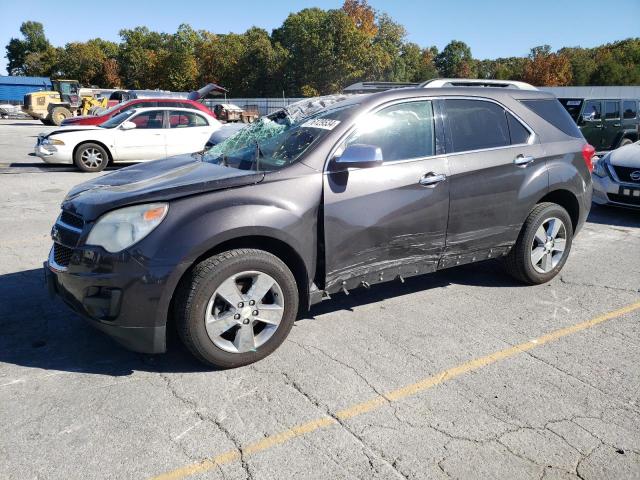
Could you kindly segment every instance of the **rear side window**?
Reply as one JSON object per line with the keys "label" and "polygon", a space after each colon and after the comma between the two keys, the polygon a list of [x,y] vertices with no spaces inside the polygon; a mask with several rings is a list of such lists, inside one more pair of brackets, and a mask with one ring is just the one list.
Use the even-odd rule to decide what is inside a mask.
{"label": "rear side window", "polygon": [[447,99],[445,103],[446,115],[449,123],[453,152],[458,152],[506,146],[511,144],[508,124],[504,109],[495,103],[481,100]]}
{"label": "rear side window", "polygon": [[618,101],[606,101],[605,104],[605,119],[620,119],[620,105]]}
{"label": "rear side window", "polygon": [[510,135],[511,143],[513,145],[524,144],[528,143],[531,134],[528,129],[510,113],[506,112]]}
{"label": "rear side window", "polygon": [[522,104],[567,135],[577,138],[582,138],[582,134],[574,121],[559,101],[552,99],[546,100],[521,100]]}
{"label": "rear side window", "polygon": [[623,104],[623,118],[626,119],[632,119],[636,118],[637,114],[637,109],[636,102],[634,101],[624,101]]}
{"label": "rear side window", "polygon": [[169,115],[170,123],[170,128],[178,128],[199,127],[208,125],[203,117],[194,113],[181,111],[179,112],[175,111],[171,111]]}

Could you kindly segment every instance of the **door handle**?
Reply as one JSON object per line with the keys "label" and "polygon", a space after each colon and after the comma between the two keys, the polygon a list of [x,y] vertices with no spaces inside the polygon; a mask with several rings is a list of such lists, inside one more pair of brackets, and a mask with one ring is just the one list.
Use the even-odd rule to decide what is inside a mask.
{"label": "door handle", "polygon": [[619,123],[614,123],[613,126],[615,127],[619,127],[622,125]]}
{"label": "door handle", "polygon": [[429,187],[434,186],[446,179],[446,175],[442,174],[437,174],[430,172],[421,177],[419,181],[420,185]]}
{"label": "door handle", "polygon": [[529,156],[519,155],[514,159],[513,163],[518,166],[525,166],[531,163],[535,160],[533,156]]}
{"label": "door handle", "polygon": [[594,125],[594,128],[600,129],[604,127],[600,124],[601,125]]}

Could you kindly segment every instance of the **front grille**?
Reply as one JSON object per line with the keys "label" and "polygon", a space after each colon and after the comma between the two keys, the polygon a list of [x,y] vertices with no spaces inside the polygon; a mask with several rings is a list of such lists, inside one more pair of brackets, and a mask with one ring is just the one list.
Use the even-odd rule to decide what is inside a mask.
{"label": "front grille", "polygon": [[80,229],[84,228],[84,221],[79,217],[67,211],[63,210],[60,216],[60,220],[64,223],[70,226]]}
{"label": "front grille", "polygon": [[[635,168],[631,167],[617,166],[611,165],[620,181],[630,183],[640,183],[640,177],[636,180],[632,179],[630,175],[634,172],[640,172],[640,168],[636,167]],[[640,176],[640,173],[636,174]]]}
{"label": "front grille", "polygon": [[60,266],[64,267],[68,266],[73,252],[73,250],[58,243],[54,243],[53,248],[53,253],[54,261]]}
{"label": "front grille", "polygon": [[57,242],[70,247],[74,247],[77,246],[80,238],[80,234],[74,231],[69,230],[65,228],[58,223],[55,228],[56,228],[56,232],[53,239]]}
{"label": "front grille", "polygon": [[640,196],[632,196],[626,195],[614,194],[608,193],[608,198],[612,201],[631,205],[635,205],[640,206]]}

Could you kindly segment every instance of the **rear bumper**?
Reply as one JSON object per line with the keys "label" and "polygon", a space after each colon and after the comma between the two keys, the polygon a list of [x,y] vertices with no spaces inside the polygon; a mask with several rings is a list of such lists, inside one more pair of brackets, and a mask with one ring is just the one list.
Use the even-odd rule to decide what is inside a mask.
{"label": "rear bumper", "polygon": [[[49,260],[44,263],[45,282],[50,295],[60,297],[65,303],[89,322],[92,326],[105,333],[129,350],[144,353],[161,353],[166,351],[166,318],[159,318],[157,304],[164,287],[153,274],[142,267],[138,262],[129,261],[124,269],[113,269],[109,271],[102,268],[87,269],[82,267],[78,268],[60,269],[50,254]],[[154,278],[154,282],[149,284],[146,278]]]}

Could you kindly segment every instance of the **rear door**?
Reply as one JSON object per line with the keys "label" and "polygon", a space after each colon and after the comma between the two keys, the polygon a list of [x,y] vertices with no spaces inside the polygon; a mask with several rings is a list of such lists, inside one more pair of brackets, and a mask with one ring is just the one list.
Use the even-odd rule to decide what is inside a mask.
{"label": "rear door", "polygon": [[164,111],[160,110],[152,110],[139,113],[128,119],[135,124],[136,128],[128,130],[123,130],[117,127],[115,132],[115,161],[142,161],[159,159],[166,157],[166,144],[164,122]]}
{"label": "rear door", "polygon": [[444,246],[449,197],[448,172],[446,159],[441,153],[441,142],[436,141],[436,132],[441,131],[439,116],[434,115],[434,105],[430,100],[404,101],[383,107],[374,113],[363,116],[357,123],[354,130],[337,148],[338,153],[351,144],[372,145],[381,148],[384,164],[371,168],[352,168],[346,171],[326,171],[324,178],[324,222],[326,289],[331,292],[343,287],[352,288],[363,282],[373,283],[435,270]]}
{"label": "rear door", "polygon": [[606,150],[614,149],[618,144],[622,131],[620,100],[604,100],[604,116],[603,139],[603,149]]}
{"label": "rear door", "polygon": [[603,124],[602,113],[603,109],[602,100],[586,100],[581,116],[578,121],[578,124],[583,135],[589,144],[590,144],[598,151],[605,149],[603,148]]}
{"label": "rear door", "polygon": [[515,241],[532,201],[528,196],[532,190],[537,194],[548,187],[543,148],[535,140],[533,131],[514,115],[496,102],[486,99],[445,99],[444,108],[450,176],[450,207],[445,254],[441,263],[442,267],[488,258],[500,253]]}
{"label": "rear door", "polygon": [[169,126],[166,139],[167,149],[167,155],[169,156],[202,151],[211,134],[213,133],[213,129],[203,115],[194,111],[185,111],[171,110],[169,113]]}

